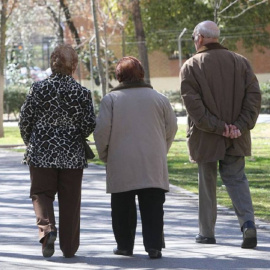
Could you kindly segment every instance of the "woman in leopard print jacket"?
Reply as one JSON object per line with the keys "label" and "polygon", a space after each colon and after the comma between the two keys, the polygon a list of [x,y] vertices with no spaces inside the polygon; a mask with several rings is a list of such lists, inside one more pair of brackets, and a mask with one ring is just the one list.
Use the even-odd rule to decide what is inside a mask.
{"label": "woman in leopard print jacket", "polygon": [[34,83],[21,109],[19,125],[22,138],[27,146],[24,162],[29,165],[30,170],[31,184],[30,196],[32,200],[37,219],[40,240],[44,257],[49,257],[53,255],[57,229],[56,230],[53,203],[56,193],[58,193],[59,209],[59,225],[60,247],[65,257],[73,257],[79,246],[80,219],[81,185],[83,172],[83,168],[87,167],[87,161],[85,157],[82,141],[92,133],[95,127],[95,116],[90,91],[80,85],[71,76],[77,67],[78,57],[74,49],[68,45],[57,46],[51,56],[51,63],[52,75],[43,81]]}

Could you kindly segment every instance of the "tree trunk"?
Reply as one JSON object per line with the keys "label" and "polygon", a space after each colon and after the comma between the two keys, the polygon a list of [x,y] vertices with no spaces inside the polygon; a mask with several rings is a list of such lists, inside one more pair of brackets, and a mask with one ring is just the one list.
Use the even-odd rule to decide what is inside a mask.
{"label": "tree trunk", "polygon": [[4,71],[6,54],[5,53],[6,48],[5,44],[6,36],[6,32],[7,12],[7,4],[8,0],[2,0],[1,19],[0,41],[0,138],[5,136],[4,135],[3,121],[4,105]]}
{"label": "tree trunk", "polygon": [[98,26],[96,10],[96,5],[95,0],[91,0],[91,6],[93,18],[94,28],[95,32],[96,48],[96,54],[98,63],[98,67],[99,75],[101,80],[102,90],[102,95],[105,96],[106,94],[106,79],[105,79],[103,67],[100,54],[100,43]]}
{"label": "tree trunk", "polygon": [[139,58],[143,66],[145,73],[145,82],[150,83],[150,76],[148,59],[148,55],[145,37],[145,33],[143,27],[140,8],[140,1],[138,0],[131,0],[132,6],[132,13],[135,29],[136,38],[138,46]]}
{"label": "tree trunk", "polygon": [[64,42],[64,33],[61,23],[59,16],[58,17],[55,11],[54,13],[54,10],[49,6],[47,6],[47,9],[51,15],[55,23],[56,26],[57,24],[58,31],[56,35],[58,36],[58,38],[57,43],[59,44],[63,44]]}
{"label": "tree trunk", "polygon": [[105,63],[105,81],[106,93],[109,89],[109,70],[108,59],[108,55],[107,50],[108,52],[108,47],[107,30],[107,22],[104,21],[103,23],[104,31],[104,35],[105,47],[104,51]]}
{"label": "tree trunk", "polygon": [[80,45],[81,43],[80,37],[76,28],[72,20],[70,12],[68,7],[67,0],[60,0],[60,5],[64,12],[67,23],[68,26],[72,34],[73,35],[77,45]]}

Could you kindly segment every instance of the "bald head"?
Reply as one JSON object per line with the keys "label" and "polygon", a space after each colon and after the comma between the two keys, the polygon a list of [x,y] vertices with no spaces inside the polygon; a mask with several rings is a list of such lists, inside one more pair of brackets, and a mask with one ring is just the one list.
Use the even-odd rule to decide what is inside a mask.
{"label": "bald head", "polygon": [[199,34],[205,37],[206,38],[211,38],[218,39],[220,35],[220,31],[217,25],[212,21],[203,21],[196,26],[194,30],[194,34]]}
{"label": "bald head", "polygon": [[203,45],[210,43],[218,43],[218,39],[220,35],[220,31],[217,25],[212,21],[204,21],[200,23],[194,28],[193,34],[196,50],[200,49]]}

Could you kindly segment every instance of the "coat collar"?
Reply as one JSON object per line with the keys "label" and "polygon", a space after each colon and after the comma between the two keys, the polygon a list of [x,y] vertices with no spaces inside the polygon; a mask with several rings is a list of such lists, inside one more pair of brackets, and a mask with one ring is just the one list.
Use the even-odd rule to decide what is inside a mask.
{"label": "coat collar", "polygon": [[204,52],[210,50],[220,49],[224,49],[228,50],[228,49],[224,47],[219,43],[210,43],[206,44],[199,49],[196,54]]}
{"label": "coat collar", "polygon": [[119,83],[120,84],[109,91],[113,91],[126,89],[133,88],[141,88],[145,87],[150,88],[154,88],[151,85],[146,83],[142,80],[140,81],[126,81]]}
{"label": "coat collar", "polygon": [[71,75],[67,75],[59,73],[53,73],[47,78],[50,80],[56,80],[56,81],[60,80],[67,81],[74,80],[74,79]]}

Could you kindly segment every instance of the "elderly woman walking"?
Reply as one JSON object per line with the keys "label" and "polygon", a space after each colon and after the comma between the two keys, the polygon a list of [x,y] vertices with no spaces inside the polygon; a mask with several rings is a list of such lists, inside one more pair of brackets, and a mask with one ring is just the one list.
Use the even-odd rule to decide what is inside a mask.
{"label": "elderly woman walking", "polygon": [[53,204],[56,193],[58,193],[59,211],[59,225],[60,247],[65,257],[73,257],[79,247],[81,188],[83,169],[88,166],[84,151],[83,142],[93,131],[95,127],[95,116],[92,103],[91,92],[76,82],[72,76],[77,67],[78,59],[76,51],[70,45],[61,45],[56,47],[51,56],[51,64],[52,74],[49,78],[33,84],[24,104],[21,109],[19,125],[22,138],[27,147],[24,162],[29,165],[30,170],[31,184],[30,196],[32,200],[36,216],[40,242],[42,246],[43,257],[51,257],[54,252],[54,244],[57,234]]}
{"label": "elderly woman walking", "polygon": [[137,194],[142,222],[143,237],[145,249],[150,258],[160,258],[163,245],[163,205],[165,201],[165,194],[169,189],[167,162],[167,153],[173,141],[177,128],[177,119],[167,98],[153,89],[151,85],[144,83],[144,71],[140,61],[132,56],[121,58],[116,67],[116,76],[120,84],[102,99],[96,127],[94,134],[96,144],[100,159],[106,163],[107,181],[107,192],[111,194],[112,225],[117,245],[113,252],[118,255],[131,256],[133,252],[137,220],[135,198]]}

